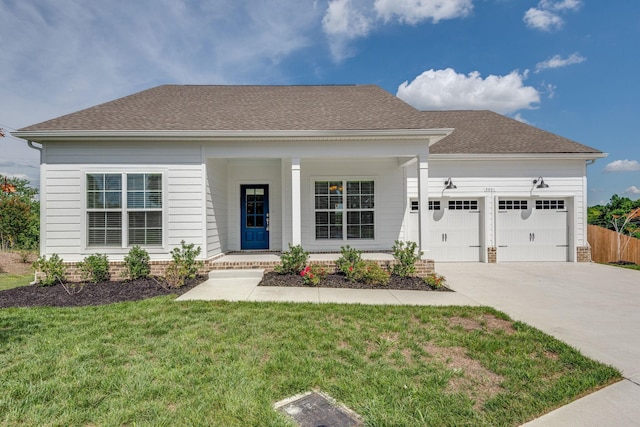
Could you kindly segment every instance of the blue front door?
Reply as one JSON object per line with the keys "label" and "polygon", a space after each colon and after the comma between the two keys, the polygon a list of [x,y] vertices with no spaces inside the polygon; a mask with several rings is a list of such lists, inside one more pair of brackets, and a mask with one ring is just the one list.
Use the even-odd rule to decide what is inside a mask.
{"label": "blue front door", "polygon": [[241,185],[241,249],[269,249],[269,215],[268,192],[268,185]]}

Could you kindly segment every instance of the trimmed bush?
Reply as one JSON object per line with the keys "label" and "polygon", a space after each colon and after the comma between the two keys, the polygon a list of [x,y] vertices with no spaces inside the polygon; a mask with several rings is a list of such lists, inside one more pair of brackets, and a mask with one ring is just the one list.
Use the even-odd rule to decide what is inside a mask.
{"label": "trimmed bush", "polygon": [[51,286],[57,283],[63,283],[65,280],[66,268],[63,263],[63,260],[54,252],[48,260],[45,255],[39,257],[34,263],[32,267],[44,274],[44,278],[39,278],[38,283],[42,286]]}
{"label": "trimmed bush", "polygon": [[324,266],[316,264],[314,264],[305,267],[300,273],[303,279],[303,283],[307,286],[318,286],[322,280],[326,279],[327,272]]}
{"label": "trimmed bush", "polygon": [[413,275],[415,272],[415,265],[423,254],[423,252],[417,250],[417,243],[412,241],[406,242],[396,240],[392,247],[393,255],[397,263],[392,266],[392,273],[401,277],[407,277]]}
{"label": "trimmed bush", "polygon": [[97,254],[93,254],[85,258],[78,265],[83,281],[89,281],[93,283],[96,283],[108,280],[110,276],[109,269],[109,263],[107,255]]}
{"label": "trimmed bush", "polygon": [[424,282],[430,286],[435,289],[439,289],[446,285],[446,280],[445,276],[435,273],[433,273],[423,278]]}
{"label": "trimmed bush", "polygon": [[122,277],[127,277],[131,280],[135,280],[141,278],[147,278],[150,273],[150,258],[147,251],[136,245],[129,250],[128,254],[124,259],[124,265],[125,269],[122,273]]}
{"label": "trimmed bush", "polygon": [[388,285],[390,280],[390,276],[389,272],[384,269],[374,261],[366,261],[365,264],[364,270],[362,274],[362,280],[363,282],[373,286]]}
{"label": "trimmed bush", "polygon": [[275,267],[273,270],[280,274],[291,274],[295,275],[300,274],[306,265],[309,257],[309,253],[305,251],[301,245],[292,246],[289,243],[289,251],[283,252],[280,257],[281,264]]}
{"label": "trimmed bush", "polygon": [[366,268],[366,264],[361,257],[361,251],[360,251],[348,245],[341,247],[341,255],[336,262],[336,265],[339,271],[345,274],[346,278],[351,281],[358,281],[362,279],[365,273]]}
{"label": "trimmed bush", "polygon": [[181,274],[183,274],[186,279],[191,279],[195,277],[198,271],[203,265],[203,261],[196,261],[197,256],[201,253],[201,248],[199,245],[196,249],[194,243],[187,244],[182,239],[180,248],[174,248],[171,253],[173,261],[177,266]]}

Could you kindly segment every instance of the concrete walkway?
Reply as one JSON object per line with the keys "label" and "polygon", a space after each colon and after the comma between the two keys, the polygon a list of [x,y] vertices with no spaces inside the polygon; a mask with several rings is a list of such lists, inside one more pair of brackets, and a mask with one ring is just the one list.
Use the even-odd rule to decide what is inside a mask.
{"label": "concrete walkway", "polygon": [[454,292],[433,292],[398,290],[381,290],[339,289],[304,287],[257,287],[262,277],[262,270],[224,270],[210,272],[210,279],[177,298],[178,301],[195,300],[259,301],[264,302],[300,302],[323,303],[365,304],[374,305],[431,305],[435,306],[450,305],[468,305],[477,306],[481,304],[460,293]]}
{"label": "concrete walkway", "polygon": [[211,279],[181,296],[179,300],[202,299],[240,301],[284,301],[330,303],[441,305],[487,305],[507,313],[514,319],[525,322],[579,349],[584,354],[622,370],[625,380],[571,403],[525,425],[529,427],[548,426],[640,426],[640,272],[596,264],[578,263],[516,263],[488,264],[438,263],[437,271],[446,276],[448,285],[457,293],[381,290],[257,287],[262,273],[255,270],[246,271],[239,280],[236,273],[215,272]]}

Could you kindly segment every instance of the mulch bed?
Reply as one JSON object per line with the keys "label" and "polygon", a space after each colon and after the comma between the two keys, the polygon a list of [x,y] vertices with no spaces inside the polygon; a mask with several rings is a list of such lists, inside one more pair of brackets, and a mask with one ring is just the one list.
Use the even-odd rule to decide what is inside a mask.
{"label": "mulch bed", "polygon": [[[431,287],[425,283],[423,279],[416,277],[409,277],[403,278],[392,275],[388,284],[375,286],[360,282],[351,282],[342,274],[328,274],[326,278],[320,283],[319,287],[332,288],[378,289],[409,290],[452,292],[449,288],[443,287],[437,289]],[[282,275],[274,272],[270,272],[265,274],[258,286],[302,287],[305,287],[302,277],[298,275]]]}
{"label": "mulch bed", "polygon": [[[37,285],[31,285],[0,291],[0,308],[45,306],[60,307],[95,306],[127,301],[135,301],[163,295],[181,295],[206,280],[208,276],[199,276],[186,283],[183,287],[176,289],[168,289],[164,288],[151,278],[132,281],[112,281],[84,284],[80,292],[70,295],[61,284],[45,287]],[[426,284],[421,278],[415,277],[401,278],[393,275],[388,285],[374,286],[359,282],[350,282],[341,274],[329,274],[319,286],[329,288],[382,289],[432,291],[452,291],[445,287],[435,289]],[[283,275],[272,272],[265,274],[258,286],[305,287],[301,276],[295,275]]]}
{"label": "mulch bed", "polygon": [[207,276],[202,275],[188,281],[183,287],[176,289],[165,289],[151,278],[132,281],[110,281],[93,284],[89,283],[84,285],[79,293],[70,295],[61,284],[45,287],[37,285],[31,285],[0,291],[0,308],[15,307],[50,306],[58,307],[95,306],[127,301],[134,301],[164,295],[181,295],[206,280]]}

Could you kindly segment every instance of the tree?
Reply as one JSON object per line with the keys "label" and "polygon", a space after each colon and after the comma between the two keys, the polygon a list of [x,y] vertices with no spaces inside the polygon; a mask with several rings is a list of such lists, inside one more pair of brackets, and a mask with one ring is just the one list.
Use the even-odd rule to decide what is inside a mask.
{"label": "tree", "polygon": [[637,224],[632,224],[632,221],[640,219],[640,207],[639,207],[624,215],[620,215],[614,214],[611,217],[611,222],[614,228],[617,233],[617,259],[622,261],[622,256],[627,246],[631,239],[627,239],[624,245],[621,245],[621,236],[626,228],[630,228],[637,229]]}
{"label": "tree", "polygon": [[1,187],[0,196],[0,248],[4,250],[20,248],[32,250],[37,248],[39,244],[39,202],[36,198],[38,190],[30,186],[28,180],[24,179],[0,176]]}

